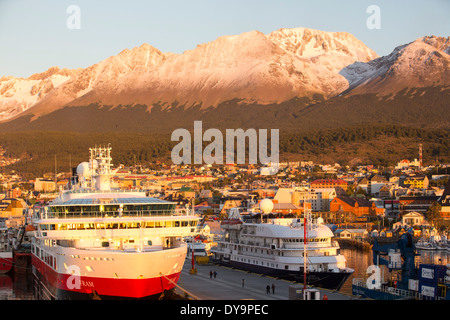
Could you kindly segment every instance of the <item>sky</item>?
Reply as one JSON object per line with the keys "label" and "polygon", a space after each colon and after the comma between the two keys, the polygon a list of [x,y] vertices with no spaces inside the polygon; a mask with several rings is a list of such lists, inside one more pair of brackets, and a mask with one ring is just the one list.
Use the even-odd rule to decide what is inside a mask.
{"label": "sky", "polygon": [[[147,43],[164,52],[182,53],[186,50],[192,50],[199,44],[213,41],[221,36],[238,34],[249,31],[257,30],[266,34],[281,28],[303,27],[325,31],[344,31],[352,34],[381,56],[389,54],[396,46],[408,43],[427,35],[450,37],[450,0],[290,0],[229,0],[225,1],[207,0],[166,0],[162,1],[144,0],[117,1],[113,0],[0,0],[0,76],[28,77],[32,74],[42,72],[53,66],[72,69],[88,67],[122,51]],[[370,6],[377,6],[379,11],[367,11]],[[76,5],[77,11],[67,10]]]}

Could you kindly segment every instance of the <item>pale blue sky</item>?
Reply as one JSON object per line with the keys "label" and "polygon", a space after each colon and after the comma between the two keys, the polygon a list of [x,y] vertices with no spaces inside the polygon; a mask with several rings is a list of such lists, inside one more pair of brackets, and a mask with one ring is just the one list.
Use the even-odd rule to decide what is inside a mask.
{"label": "pale blue sky", "polygon": [[[199,44],[215,40],[219,36],[236,34],[257,29],[266,34],[281,28],[306,27],[326,31],[345,31],[351,33],[380,55],[387,55],[398,45],[405,44],[425,35],[450,36],[450,0],[308,0],[230,0],[226,1],[204,0],[166,0],[162,1],[144,0],[112,1],[86,0],[0,0],[0,76],[7,75],[27,77],[34,73],[42,72],[53,66],[69,68],[86,67],[118,53],[126,48],[132,48],[147,43],[164,52],[180,53],[194,48]],[[81,13],[81,30],[70,30],[65,26],[69,15],[65,10],[71,5],[79,6]],[[381,29],[370,30],[365,24],[370,15],[366,11],[369,5],[378,5],[381,10]]]}

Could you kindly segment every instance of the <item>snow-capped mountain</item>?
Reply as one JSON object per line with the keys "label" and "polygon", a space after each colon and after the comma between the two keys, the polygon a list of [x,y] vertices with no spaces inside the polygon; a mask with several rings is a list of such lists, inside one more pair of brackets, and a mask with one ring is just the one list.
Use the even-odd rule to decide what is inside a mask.
{"label": "snow-capped mountain", "polygon": [[0,78],[0,120],[8,119],[28,109],[44,98],[49,93],[53,91],[73,76],[78,70],[59,69],[58,67],[53,67],[42,73],[35,74],[26,79],[9,76]]}
{"label": "snow-capped mountain", "polygon": [[317,93],[328,99],[349,90],[360,93],[369,92],[378,93],[386,87],[395,90],[418,83],[424,86],[433,85],[449,85],[449,38],[425,37],[397,48],[388,56],[378,57],[376,53],[350,34],[343,32],[327,32],[303,28],[277,30],[267,35],[257,31],[253,31],[231,36],[223,36],[211,42],[202,44],[181,54],[164,53],[147,44],[131,49],[127,49],[85,69],[68,70],[53,68],[42,74],[25,79],[0,78],[0,120],[7,120],[18,115],[32,115],[34,119],[67,106],[86,106],[92,104],[112,106],[146,105],[149,111],[155,103],[169,110],[173,104],[187,108],[197,105],[207,108],[237,98],[242,104],[249,103],[268,104],[279,103],[298,97],[310,97]]}
{"label": "snow-capped mountain", "polygon": [[435,86],[450,86],[450,37],[446,38],[433,36],[420,38],[408,44],[396,47],[391,54],[373,60],[367,63],[356,62],[344,68],[341,72],[351,83],[350,88],[352,94],[367,93],[375,93],[379,95],[388,95],[396,92],[404,88],[415,88]]}

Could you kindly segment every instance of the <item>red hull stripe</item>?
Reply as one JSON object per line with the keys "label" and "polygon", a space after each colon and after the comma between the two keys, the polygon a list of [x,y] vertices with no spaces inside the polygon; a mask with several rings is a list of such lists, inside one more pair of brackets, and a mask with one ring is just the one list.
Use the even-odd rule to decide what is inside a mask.
{"label": "red hull stripe", "polygon": [[[142,298],[162,293],[163,291],[172,289],[175,285],[163,277],[136,279],[128,279],[106,278],[79,276],[81,277],[72,276],[68,274],[58,273],[44,262],[33,255],[32,260],[32,264],[43,277],[46,284],[61,290],[77,292],[85,294],[90,294],[94,291],[101,296],[125,297],[134,298]],[[181,273],[180,272],[165,276],[177,284]]]}
{"label": "red hull stripe", "polygon": [[13,259],[11,258],[1,258],[0,261],[0,273],[5,273],[11,270],[12,268],[13,263]]}

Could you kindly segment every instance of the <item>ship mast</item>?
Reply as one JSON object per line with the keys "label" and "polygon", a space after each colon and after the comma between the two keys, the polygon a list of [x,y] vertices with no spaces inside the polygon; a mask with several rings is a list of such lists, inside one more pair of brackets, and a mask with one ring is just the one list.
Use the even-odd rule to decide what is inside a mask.
{"label": "ship mast", "polygon": [[[103,191],[110,190],[110,178],[112,174],[111,169],[112,165],[111,151],[112,148],[108,144],[108,147],[97,147],[89,149],[90,153],[90,168],[92,173],[92,177],[91,181],[92,185],[95,189]],[[95,185],[93,184],[95,179]]]}
{"label": "ship mast", "polygon": [[303,204],[304,208],[304,226],[303,224],[304,232],[304,261],[303,274],[304,272],[303,279],[303,285],[304,283],[303,290],[303,294],[305,290],[307,285],[307,244],[308,240],[307,225],[307,216],[306,203],[305,199]]}

